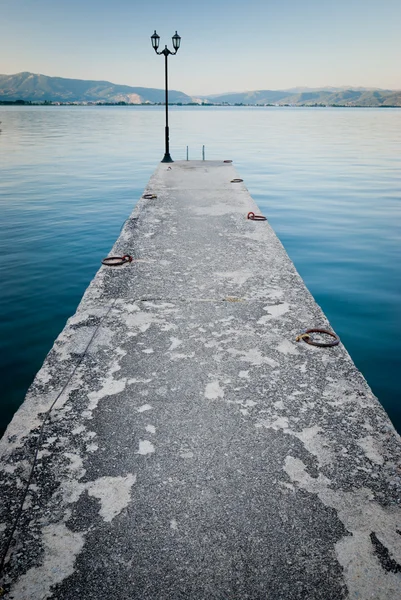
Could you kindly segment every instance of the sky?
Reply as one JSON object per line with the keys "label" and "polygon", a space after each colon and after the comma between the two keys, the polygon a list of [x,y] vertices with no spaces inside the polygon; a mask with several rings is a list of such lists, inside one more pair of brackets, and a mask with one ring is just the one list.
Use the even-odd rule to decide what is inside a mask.
{"label": "sky", "polygon": [[172,49],[171,37],[177,29],[183,40],[178,55],[169,59],[169,87],[194,96],[235,91],[266,89],[286,89],[294,87],[356,86],[401,89],[401,0],[204,0],[200,2],[176,0],[0,0],[0,74],[10,74],[25,71],[53,76],[110,81],[118,84],[164,88],[164,57],[154,55],[149,38],[156,28],[162,43]]}

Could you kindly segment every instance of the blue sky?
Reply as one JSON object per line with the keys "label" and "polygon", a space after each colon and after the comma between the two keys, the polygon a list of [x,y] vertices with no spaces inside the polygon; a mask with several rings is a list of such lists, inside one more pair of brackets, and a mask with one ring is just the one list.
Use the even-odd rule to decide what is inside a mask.
{"label": "blue sky", "polygon": [[55,76],[89,79],[101,79],[123,84],[150,87],[163,87],[163,58],[156,56],[151,48],[150,36],[156,28],[163,43],[171,44],[171,37],[177,29],[182,38],[182,46],[177,56],[170,59],[170,86],[192,95],[260,89],[280,89],[298,86],[316,87],[345,85],[401,89],[401,0],[270,0],[205,0],[201,3],[190,0],[154,0],[150,2],[133,0],[0,0],[0,74],[27,71]]}

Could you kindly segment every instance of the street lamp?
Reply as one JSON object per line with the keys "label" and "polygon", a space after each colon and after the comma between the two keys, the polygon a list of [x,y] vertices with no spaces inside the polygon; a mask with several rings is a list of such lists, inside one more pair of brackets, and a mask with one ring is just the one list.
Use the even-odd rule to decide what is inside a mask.
{"label": "street lamp", "polygon": [[165,58],[165,105],[166,115],[165,138],[165,154],[161,162],[173,162],[169,152],[169,137],[168,114],[168,55],[176,55],[180,46],[181,38],[176,31],[174,36],[172,38],[174,52],[172,52],[168,49],[166,44],[164,49],[159,52],[158,50],[160,39],[160,35],[159,37],[155,30],[154,33],[151,37],[152,46],[156,53],[156,54],[161,55],[163,54]]}

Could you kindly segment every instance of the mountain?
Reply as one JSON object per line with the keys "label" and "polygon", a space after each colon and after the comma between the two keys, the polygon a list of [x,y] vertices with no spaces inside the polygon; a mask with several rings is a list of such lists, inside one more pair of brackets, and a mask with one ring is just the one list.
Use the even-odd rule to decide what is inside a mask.
{"label": "mountain", "polygon": [[[39,102],[49,101],[56,102],[124,102],[138,104],[145,102],[153,103],[164,102],[164,89],[158,89],[118,85],[105,81],[97,81],[61,78],[23,72],[13,75],[0,75],[0,101],[12,101],[19,100]],[[179,91],[169,90],[169,101],[173,103],[181,102],[186,103],[191,102],[191,97]]]}
{"label": "mountain", "polygon": [[[164,103],[164,89],[158,89],[117,85],[110,82],[61,78],[23,72],[13,75],[0,75],[0,101],[14,101],[18,100],[38,102],[109,102],[114,103],[123,102],[136,104],[145,103]],[[169,102],[186,104],[193,102],[199,103],[204,102],[215,104],[239,104],[262,105],[267,104],[303,106],[325,105],[342,106],[401,106],[401,91],[370,88],[336,87],[315,88],[298,87],[287,90],[263,90],[215,94],[194,99],[180,91],[169,90]]]}
{"label": "mountain", "polygon": [[344,86],[339,86],[335,87],[331,86],[325,86],[314,88],[309,87],[305,86],[301,86],[299,87],[289,88],[284,90],[284,91],[297,93],[304,92],[331,91],[329,92],[339,92],[347,90],[358,91],[376,91],[374,90],[384,91],[379,88],[374,88],[372,87],[368,88],[364,87]]}
{"label": "mountain", "polygon": [[209,97],[202,100],[217,104],[225,103],[232,104],[246,104],[259,105],[270,104],[304,106],[322,105],[345,106],[401,106],[401,91],[360,88],[329,88],[321,89],[293,88],[293,90],[262,90],[209,96]]}

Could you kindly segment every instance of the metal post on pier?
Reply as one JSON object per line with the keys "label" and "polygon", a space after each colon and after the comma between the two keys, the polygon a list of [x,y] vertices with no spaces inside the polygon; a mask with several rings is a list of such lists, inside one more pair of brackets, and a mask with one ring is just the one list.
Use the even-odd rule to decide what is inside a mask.
{"label": "metal post on pier", "polygon": [[202,159],[204,162],[205,158],[205,147],[203,144],[202,149]]}

